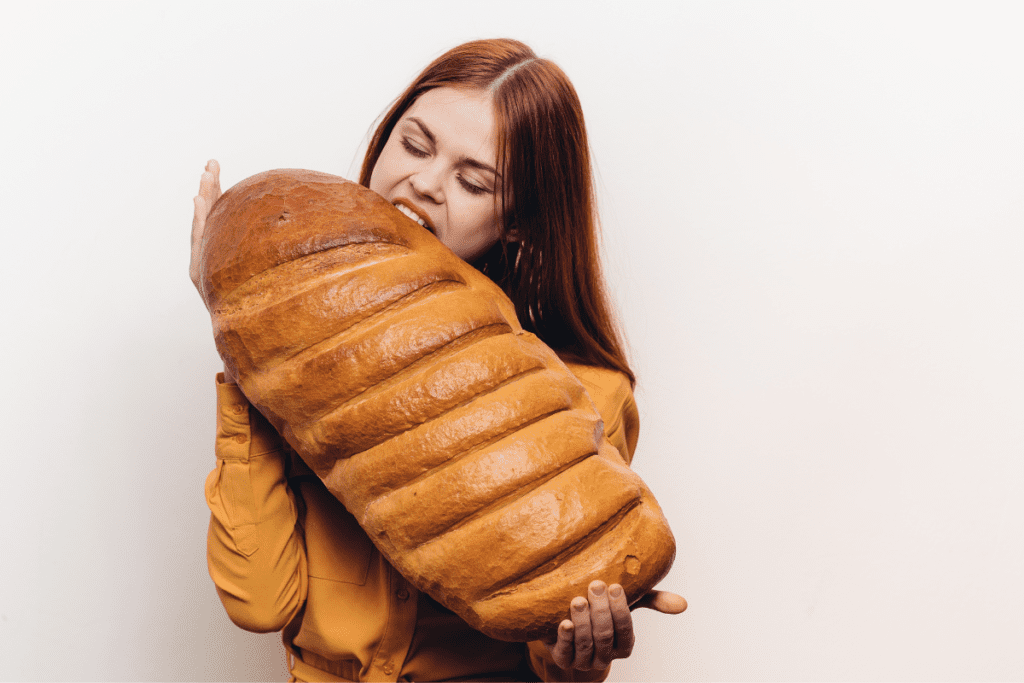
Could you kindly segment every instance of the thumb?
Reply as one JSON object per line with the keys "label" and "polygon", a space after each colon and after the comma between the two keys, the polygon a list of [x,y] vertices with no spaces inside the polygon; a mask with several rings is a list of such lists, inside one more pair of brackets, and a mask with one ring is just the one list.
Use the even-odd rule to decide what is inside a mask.
{"label": "thumb", "polygon": [[630,609],[641,608],[646,608],[667,614],[677,614],[681,613],[687,609],[688,605],[687,601],[681,596],[674,593],[663,591],[651,591],[644,596],[633,605]]}

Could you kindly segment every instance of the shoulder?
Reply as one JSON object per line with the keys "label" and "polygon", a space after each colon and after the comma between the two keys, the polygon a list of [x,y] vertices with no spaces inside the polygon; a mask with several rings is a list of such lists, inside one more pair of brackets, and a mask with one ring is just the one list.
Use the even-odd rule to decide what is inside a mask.
{"label": "shoulder", "polygon": [[628,376],[616,370],[574,363],[565,364],[583,385],[602,418],[606,435],[619,450],[626,461],[630,462],[637,443],[639,428],[639,414]]}
{"label": "shoulder", "polygon": [[617,406],[633,400],[633,393],[628,378],[622,372],[605,368],[569,362],[565,364],[569,369],[584,386],[594,403],[608,403]]}

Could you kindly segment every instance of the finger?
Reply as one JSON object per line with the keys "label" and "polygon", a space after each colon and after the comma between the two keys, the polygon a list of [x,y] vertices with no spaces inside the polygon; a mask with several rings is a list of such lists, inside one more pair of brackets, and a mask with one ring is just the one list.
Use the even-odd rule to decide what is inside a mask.
{"label": "finger", "polygon": [[206,202],[208,208],[211,208],[219,196],[218,181],[211,172],[206,171],[201,175],[200,190],[200,195]]}
{"label": "finger", "polygon": [[214,159],[212,159],[207,162],[206,170],[212,174],[214,179],[214,191],[217,199],[221,195],[220,182],[219,178],[220,170],[219,162]]}
{"label": "finger", "polygon": [[201,195],[194,198],[194,213],[191,240],[193,248],[200,242],[205,228],[205,222],[209,209],[205,200]]}
{"label": "finger", "polygon": [[561,622],[558,630],[557,639],[550,651],[555,664],[561,668],[566,669],[572,667],[574,656],[574,626],[572,621],[566,619]]}
{"label": "finger", "polygon": [[593,644],[594,650],[592,666],[595,669],[603,669],[607,667],[613,658],[615,631],[608,599],[607,586],[603,581],[595,580],[589,586],[588,593]]}
{"label": "finger", "polygon": [[631,614],[625,594],[620,585],[614,584],[609,587],[609,606],[615,632],[615,649],[617,657],[624,658],[630,656],[635,640]]}
{"label": "finger", "polygon": [[200,257],[199,252],[203,234],[205,230],[205,221],[208,211],[203,198],[199,196],[194,198],[194,213],[191,236],[190,273],[190,277],[195,285],[198,287]]}
{"label": "finger", "polygon": [[650,609],[667,614],[677,614],[681,613],[687,609],[688,605],[687,601],[681,596],[674,593],[663,591],[652,591],[639,600],[633,607],[634,609],[641,607]]}
{"label": "finger", "polygon": [[586,598],[578,597],[572,601],[570,612],[572,621],[574,625],[575,636],[574,641],[575,655],[572,665],[574,669],[587,670],[591,668],[594,650],[592,636],[589,604]]}
{"label": "finger", "polygon": [[200,177],[200,182],[198,195],[202,196],[206,195],[204,191],[209,178],[212,178],[213,174],[210,170],[210,163],[209,161]]}

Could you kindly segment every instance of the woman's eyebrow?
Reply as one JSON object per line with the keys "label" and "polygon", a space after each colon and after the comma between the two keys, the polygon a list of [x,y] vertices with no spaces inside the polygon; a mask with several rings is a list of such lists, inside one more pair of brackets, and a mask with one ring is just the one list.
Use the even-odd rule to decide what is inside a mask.
{"label": "woman's eyebrow", "polygon": [[[471,167],[493,174],[496,178],[500,179],[501,175],[497,172],[495,168],[474,158],[464,156],[459,159],[459,163]],[[421,131],[424,136],[429,140],[431,144],[436,144],[436,138],[429,128],[422,120],[417,117],[408,117],[406,120],[416,125]]]}

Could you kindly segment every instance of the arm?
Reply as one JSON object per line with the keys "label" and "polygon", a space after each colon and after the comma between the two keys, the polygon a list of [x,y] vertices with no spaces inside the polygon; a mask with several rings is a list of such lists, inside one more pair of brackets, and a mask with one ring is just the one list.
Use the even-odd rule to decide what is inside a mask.
{"label": "arm", "polygon": [[280,438],[270,425],[250,406],[236,385],[218,381],[218,422],[216,444],[217,465],[206,480],[206,499],[211,511],[207,551],[209,570],[222,603],[233,622],[246,630],[264,632],[280,630],[292,619],[306,601],[307,581],[304,541],[296,523],[298,516],[294,496],[287,483],[285,459]]}
{"label": "arm", "polygon": [[[234,623],[247,630],[261,632],[281,630],[295,615],[306,600],[307,582],[304,540],[297,525],[296,501],[286,479],[286,461],[279,435],[250,405],[230,376],[226,383],[221,375],[217,387],[218,406],[216,447],[217,465],[206,481],[206,499],[211,512],[207,551],[209,570],[226,611]],[[207,215],[220,194],[219,164],[211,159],[202,175],[199,192],[195,198],[191,242],[190,278],[199,290],[200,249]]]}
{"label": "arm", "polygon": [[[590,584],[587,596],[575,597],[567,607],[567,617],[559,626],[557,639],[549,642],[535,641],[528,644],[530,664],[536,674],[546,681],[602,681],[609,675],[611,660],[630,657],[634,642],[633,625],[630,608],[620,586],[597,580]],[[574,365],[570,367],[586,387],[605,423],[605,436],[617,450],[625,463],[630,465],[638,441],[639,419],[636,403],[628,381],[624,375]],[[678,614],[686,609],[687,603],[681,596],[663,591],[652,591],[635,603],[632,608],[644,607],[668,614]]]}

